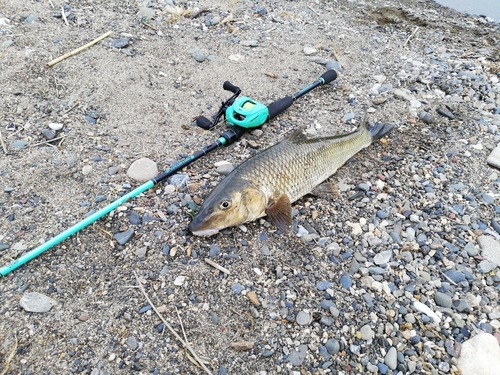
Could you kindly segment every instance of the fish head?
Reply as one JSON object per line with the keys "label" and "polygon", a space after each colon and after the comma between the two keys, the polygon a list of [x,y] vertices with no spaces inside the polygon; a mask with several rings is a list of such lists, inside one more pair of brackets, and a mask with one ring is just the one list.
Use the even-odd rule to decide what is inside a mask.
{"label": "fish head", "polygon": [[266,203],[266,196],[261,190],[250,182],[243,180],[237,180],[228,178],[221,183],[211,192],[202,205],[199,212],[190,224],[188,228],[193,234],[201,236],[210,236],[217,233],[222,229],[233,226],[237,226],[243,223],[254,220],[265,215]]}

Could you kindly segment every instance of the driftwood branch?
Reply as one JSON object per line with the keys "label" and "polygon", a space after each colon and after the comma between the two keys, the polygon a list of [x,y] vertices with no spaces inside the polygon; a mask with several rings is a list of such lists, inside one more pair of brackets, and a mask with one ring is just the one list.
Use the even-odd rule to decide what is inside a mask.
{"label": "driftwood branch", "polygon": [[102,40],[106,38],[112,34],[112,31],[108,31],[108,32],[95,39],[89,43],[70,52],[51,61],[47,64],[47,67],[51,67],[54,65],[67,58],[77,54]]}

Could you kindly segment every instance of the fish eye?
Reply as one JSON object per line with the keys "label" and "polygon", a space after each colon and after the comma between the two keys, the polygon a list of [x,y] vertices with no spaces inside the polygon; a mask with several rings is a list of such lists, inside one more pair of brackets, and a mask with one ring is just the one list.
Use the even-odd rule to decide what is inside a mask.
{"label": "fish eye", "polygon": [[231,205],[231,201],[229,200],[224,200],[222,201],[221,201],[219,205],[220,209],[224,210],[228,209]]}

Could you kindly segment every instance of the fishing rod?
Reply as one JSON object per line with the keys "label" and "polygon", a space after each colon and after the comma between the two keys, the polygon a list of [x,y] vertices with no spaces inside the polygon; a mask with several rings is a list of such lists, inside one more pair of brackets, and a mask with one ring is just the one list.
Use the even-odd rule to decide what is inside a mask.
{"label": "fishing rod", "polygon": [[227,81],[222,85],[224,89],[234,94],[223,103],[212,121],[202,116],[196,118],[196,123],[199,127],[208,130],[214,127],[224,115],[229,125],[229,129],[225,132],[213,143],[196,152],[152,179],[138,187],[91,215],[52,238],[43,244],[29,251],[7,265],[0,268],[0,275],[5,276],[9,273],[91,224],[126,202],[170,177],[188,165],[221,146],[228,146],[236,141],[249,129],[258,127],[274,118],[291,106],[295,100],[316,88],[329,83],[337,78],[336,70],[328,70],[317,80],[296,93],[273,102],[267,106],[250,98],[245,96],[238,98],[242,90]]}

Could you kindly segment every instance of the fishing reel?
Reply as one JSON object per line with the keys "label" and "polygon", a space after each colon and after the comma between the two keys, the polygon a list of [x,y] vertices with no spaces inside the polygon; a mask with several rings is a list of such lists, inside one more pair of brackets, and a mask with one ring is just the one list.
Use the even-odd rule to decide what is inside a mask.
{"label": "fishing reel", "polygon": [[198,117],[195,121],[196,125],[206,130],[209,130],[215,126],[220,120],[224,116],[226,120],[232,127],[236,126],[246,129],[255,128],[264,124],[269,118],[269,110],[265,105],[250,98],[245,96],[238,98],[242,90],[227,81],[223,85],[223,89],[232,92],[233,94],[230,98],[223,102],[216,115],[213,116],[213,122],[203,116]]}

